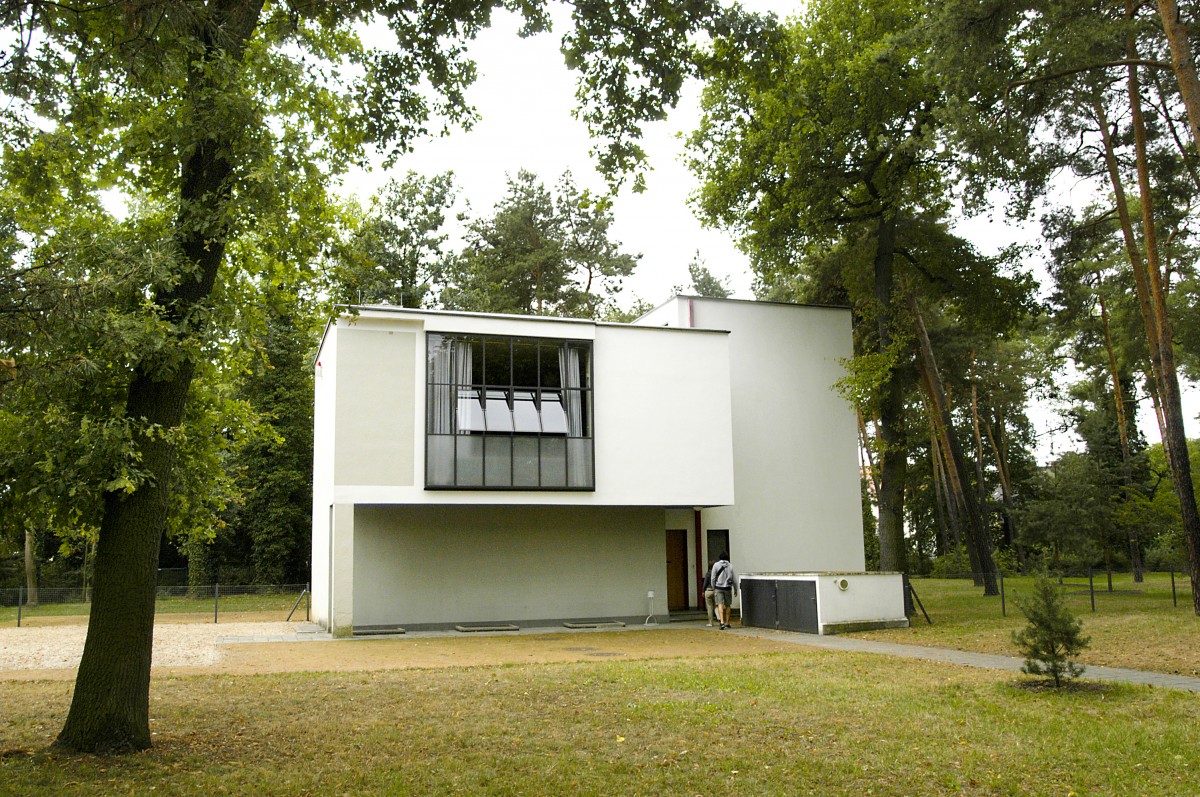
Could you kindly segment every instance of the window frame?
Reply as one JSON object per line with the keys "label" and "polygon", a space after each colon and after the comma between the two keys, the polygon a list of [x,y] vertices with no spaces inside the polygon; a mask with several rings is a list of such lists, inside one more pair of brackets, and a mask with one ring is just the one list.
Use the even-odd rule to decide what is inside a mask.
{"label": "window frame", "polygon": [[[575,338],[447,332],[426,332],[424,379],[426,395],[424,469],[426,490],[529,492],[595,492],[594,340]],[[562,386],[563,378],[545,380],[559,384],[543,385],[545,352],[562,352],[573,348],[583,352],[587,367],[579,369],[579,387]],[[458,384],[455,372],[459,366],[451,352],[446,381],[435,381],[434,348],[461,342],[471,347],[470,385]],[[460,430],[459,406],[466,392],[474,393],[474,400],[483,406],[482,429]],[[538,420],[538,431],[517,431],[516,394],[531,393]],[[519,472],[528,472],[528,463],[521,469],[519,449],[529,447],[515,442],[519,439],[535,440],[537,484],[513,484]],[[462,448],[473,448],[466,440],[479,439],[479,461],[467,467],[480,472],[480,484],[459,484]],[[436,446],[444,455],[450,454],[449,480],[453,483],[431,483],[433,438],[445,438],[453,442]],[[536,344],[535,385],[517,384],[517,350],[522,346],[528,353],[532,344]],[[501,390],[508,410],[506,431],[488,431],[488,401],[498,401]],[[494,462],[492,472],[507,472],[507,483],[488,484],[488,449],[494,446],[508,450],[507,463]],[[559,411],[554,420],[567,428],[562,432],[546,432],[542,409],[544,400],[552,394]],[[449,431],[434,431],[435,397],[438,393],[449,402]],[[488,354],[503,348],[507,342],[507,385],[492,383],[499,372],[496,363],[488,363]],[[571,436],[569,397],[579,401],[579,420],[583,434]],[[550,451],[561,448],[561,482],[548,476],[560,456]],[[572,461],[571,451],[581,447],[571,441],[585,441],[587,453]],[[570,484],[574,468],[581,469],[587,483]],[[481,362],[473,362],[476,343]],[[446,473],[444,461],[439,470]],[[483,382],[475,383],[476,374]],[[562,365],[555,365],[561,375]]]}

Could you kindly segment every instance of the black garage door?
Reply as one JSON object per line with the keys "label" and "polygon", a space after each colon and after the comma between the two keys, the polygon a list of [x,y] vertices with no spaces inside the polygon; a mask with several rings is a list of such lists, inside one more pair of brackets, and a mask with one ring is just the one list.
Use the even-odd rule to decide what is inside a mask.
{"label": "black garage door", "polygon": [[741,580],[741,605],[743,625],[817,634],[819,631],[816,596],[816,583],[812,580],[785,580],[746,578]]}

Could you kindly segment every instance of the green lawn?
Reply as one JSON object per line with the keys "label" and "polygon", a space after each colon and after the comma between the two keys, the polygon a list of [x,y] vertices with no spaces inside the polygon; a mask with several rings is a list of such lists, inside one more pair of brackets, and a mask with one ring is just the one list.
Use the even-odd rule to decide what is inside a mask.
{"label": "green lawn", "polygon": [[327,674],[174,677],[156,680],[151,694],[155,749],[126,757],[69,756],[47,750],[68,709],[69,682],[3,682],[0,727],[0,793],[26,795],[216,794],[275,795],[867,795],[1194,795],[1200,778],[1200,696],[1160,689],[1108,686],[1057,692],[1032,689],[1010,674],[802,648],[793,653],[683,659]]}
{"label": "green lawn", "polygon": [[[1200,677],[1200,619],[1193,612],[1189,580],[1176,572],[1178,606],[1173,606],[1169,573],[1147,574],[1144,584],[1135,584],[1130,575],[1113,575],[1113,593],[1107,592],[1107,581],[1103,574],[1096,575],[1096,611],[1092,613],[1086,578],[1066,579],[1067,604],[1083,623],[1084,633],[1092,637],[1091,645],[1079,658],[1083,663],[1167,672]],[[1026,622],[1015,601],[1032,587],[1032,577],[1005,578],[1006,617],[1001,615],[1001,597],[983,597],[982,588],[974,587],[970,580],[944,579],[913,579],[913,586],[934,623],[929,626],[918,610],[910,628],[858,634],[853,636],[1008,655],[1018,655],[1010,634]]]}
{"label": "green lawn", "polygon": [[[216,608],[219,620],[221,615],[230,614],[278,615],[270,617],[261,616],[257,618],[284,621],[300,596],[301,592],[265,592],[249,594],[221,594],[215,601],[211,587],[205,587],[200,595],[189,597],[159,597],[156,603],[156,613],[162,615],[188,614],[211,619]],[[35,606],[24,606],[21,611],[22,623],[37,624],[38,619],[77,617],[84,623],[90,611],[90,603],[75,602],[71,603],[45,603]],[[15,626],[17,621],[17,607],[0,607],[0,626]],[[301,602],[292,619],[305,617],[305,603]]]}

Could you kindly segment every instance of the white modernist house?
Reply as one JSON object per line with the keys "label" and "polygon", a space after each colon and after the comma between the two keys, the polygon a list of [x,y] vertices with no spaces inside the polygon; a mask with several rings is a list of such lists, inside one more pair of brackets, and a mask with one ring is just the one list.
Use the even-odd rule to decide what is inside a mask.
{"label": "white modernist house", "polygon": [[740,574],[779,574],[816,583],[823,632],[849,624],[895,624],[904,619],[900,577],[865,575],[854,411],[833,388],[851,351],[850,312],[844,309],[677,296],[632,324],[368,306],[354,308],[328,323],[316,359],[312,596],[315,620],[338,636],[367,631],[658,619],[700,605],[703,570],[724,549]]}

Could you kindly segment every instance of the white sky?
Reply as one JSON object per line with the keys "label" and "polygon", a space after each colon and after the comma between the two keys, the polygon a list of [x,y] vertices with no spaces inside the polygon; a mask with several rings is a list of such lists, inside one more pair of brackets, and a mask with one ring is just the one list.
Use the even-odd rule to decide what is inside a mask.
{"label": "white sky", "polygon": [[[520,40],[516,16],[497,11],[492,27],[482,33],[470,51],[478,66],[479,78],[466,95],[481,117],[472,129],[416,143],[414,152],[400,159],[391,170],[356,175],[346,183],[348,192],[365,204],[386,181],[412,170],[427,176],[453,170],[462,208],[467,201],[475,215],[485,215],[505,193],[507,177],[524,168],[537,174],[544,184],[553,185],[564,171],[570,170],[578,186],[602,192],[606,187],[591,163],[590,142],[584,124],[573,118],[575,77],[565,66],[558,45],[569,20],[561,15],[554,32]],[[699,85],[691,83],[680,105],[665,121],[647,126],[643,143],[652,169],[646,176],[647,191],[636,195],[625,187],[614,204],[613,237],[623,244],[623,251],[643,255],[618,302],[629,307],[637,296],[656,304],[668,299],[675,286],[689,286],[687,266],[698,251],[713,274],[724,279],[738,298],[751,298],[752,277],[746,258],[723,231],[704,228],[694,216],[687,200],[698,184],[682,162],[682,136],[692,130],[699,118]],[[1004,224],[1002,208],[990,217],[964,220],[955,230],[988,254],[1013,241],[1037,242],[1037,224],[1014,227]],[[743,0],[743,5],[787,17],[798,15],[802,0]],[[1040,460],[1079,445],[1068,436],[1043,440],[1039,448]],[[1200,397],[1193,388],[1184,398],[1190,436],[1200,434],[1195,415],[1200,411]],[[1034,407],[1035,424],[1043,430],[1060,422],[1051,406]],[[1153,442],[1159,438],[1152,414],[1144,413],[1139,425]]]}
{"label": "white sky", "polygon": [[[453,170],[461,199],[468,200],[475,215],[485,215],[505,193],[506,178],[522,168],[534,172],[549,187],[568,169],[578,186],[602,192],[607,188],[594,168],[589,153],[592,144],[583,123],[573,118],[575,77],[565,66],[558,46],[569,21],[561,8],[554,32],[520,40],[516,15],[497,11],[493,25],[472,44],[470,51],[478,66],[479,77],[466,95],[481,117],[472,130],[420,142],[388,172],[359,176],[349,183],[363,203],[391,177],[401,177],[409,170],[428,175]],[[622,306],[632,305],[635,295],[656,304],[669,298],[674,287],[690,284],[687,267],[698,250],[713,274],[725,277],[739,298],[751,298],[751,277],[746,260],[726,233],[703,228],[691,212],[687,199],[698,185],[680,159],[684,144],[677,134],[690,132],[699,118],[699,84],[691,83],[680,106],[666,120],[647,126],[644,144],[652,170],[646,176],[647,190],[639,195],[623,188],[614,206],[613,238],[623,243],[623,251],[644,256],[618,301]],[[799,0],[743,0],[743,5],[758,10],[773,10],[783,18],[798,13]]]}

